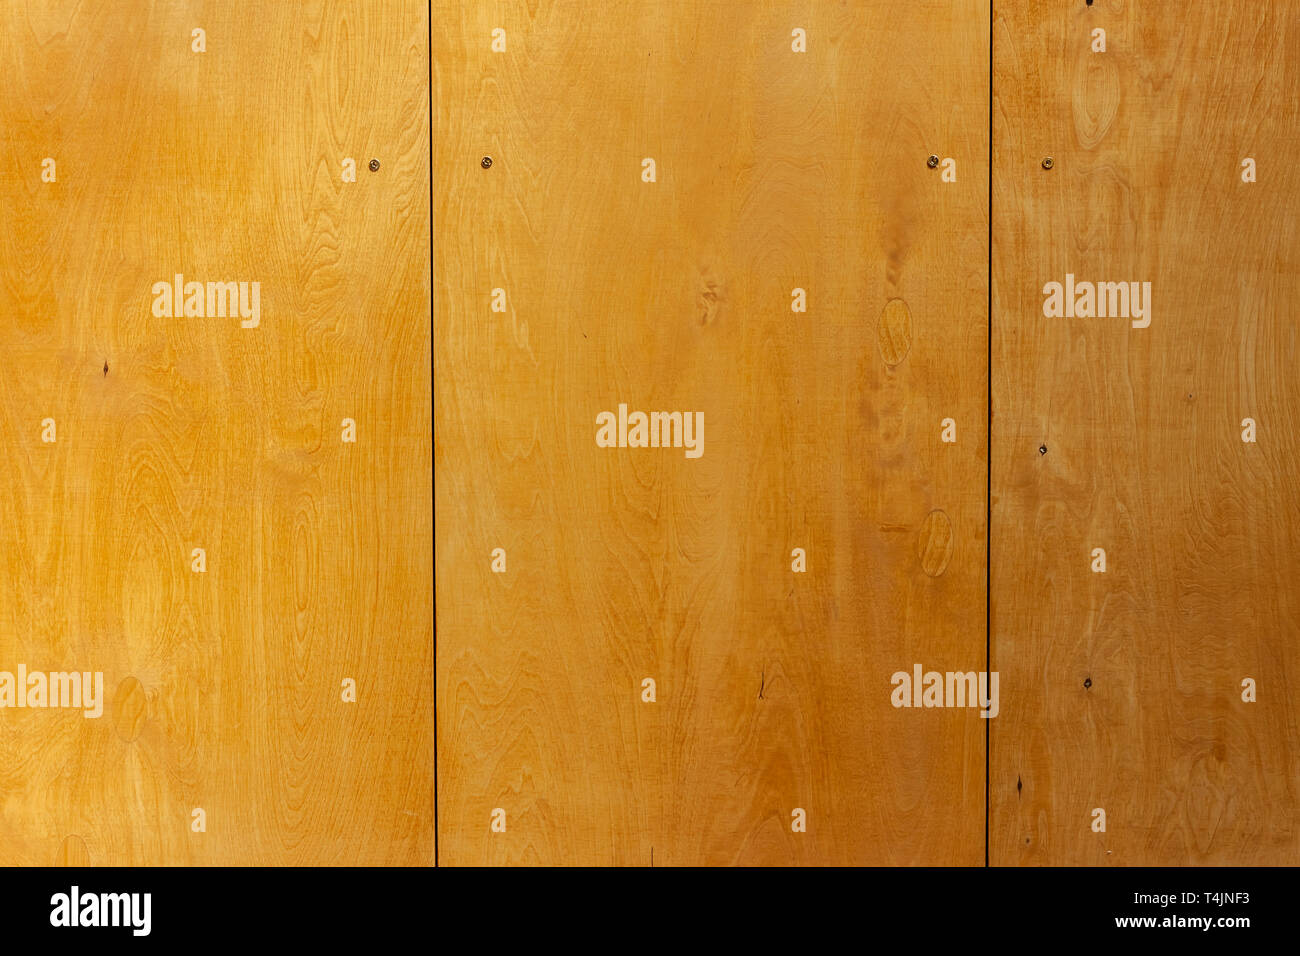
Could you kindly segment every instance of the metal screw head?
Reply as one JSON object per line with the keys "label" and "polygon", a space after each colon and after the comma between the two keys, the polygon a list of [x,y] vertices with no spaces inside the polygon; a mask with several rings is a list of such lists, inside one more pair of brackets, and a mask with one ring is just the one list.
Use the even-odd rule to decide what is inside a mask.
{"label": "metal screw head", "polygon": [[380,167],[380,161],[377,159],[370,159],[368,166],[371,171],[377,171]]}
{"label": "metal screw head", "polygon": [[939,163],[939,157],[936,155],[930,155],[927,160],[927,166],[930,168],[936,168]]}
{"label": "metal screw head", "polygon": [[492,166],[493,161],[490,156],[484,156],[481,161],[482,168],[487,169]]}
{"label": "metal screw head", "polygon": [[1085,689],[1091,688],[1092,684],[1090,677],[1085,679],[1084,684]]}
{"label": "metal screw head", "polygon": [[1045,444],[1039,446],[1039,451],[1040,455],[1045,455],[1047,451],[1047,448]]}
{"label": "metal screw head", "polygon": [[1042,168],[1045,170],[1049,170],[1053,168],[1054,162],[1051,157],[1047,157],[1042,160]]}

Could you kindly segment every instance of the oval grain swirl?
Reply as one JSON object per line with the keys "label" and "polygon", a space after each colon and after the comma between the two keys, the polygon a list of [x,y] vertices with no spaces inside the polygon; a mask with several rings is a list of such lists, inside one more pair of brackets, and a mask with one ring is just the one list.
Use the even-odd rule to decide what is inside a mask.
{"label": "oval grain swirl", "polygon": [[922,524],[918,536],[918,557],[923,571],[930,577],[937,577],[943,574],[951,559],[954,549],[954,535],[951,521],[943,510],[934,510],[927,515]]}
{"label": "oval grain swirl", "polygon": [[903,298],[892,298],[885,305],[878,323],[878,344],[882,358],[887,366],[894,367],[900,364],[909,353],[911,341],[911,323],[910,310]]}
{"label": "oval grain swirl", "polygon": [[1074,126],[1080,145],[1085,149],[1093,148],[1101,142],[1109,130],[1118,112],[1121,89],[1118,67],[1105,53],[1085,57],[1076,67],[1074,81],[1071,86],[1071,103]]}

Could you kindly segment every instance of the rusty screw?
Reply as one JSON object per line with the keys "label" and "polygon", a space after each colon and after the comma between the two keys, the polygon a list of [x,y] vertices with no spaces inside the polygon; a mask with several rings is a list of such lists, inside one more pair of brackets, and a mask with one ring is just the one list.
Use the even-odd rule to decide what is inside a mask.
{"label": "rusty screw", "polygon": [[939,163],[939,157],[936,155],[930,155],[927,160],[927,166],[932,169],[937,167]]}
{"label": "rusty screw", "polygon": [[368,164],[369,168],[372,172],[377,171],[380,167],[380,161],[377,159],[371,159]]}
{"label": "rusty screw", "polygon": [[489,169],[492,165],[493,161],[490,156],[484,156],[481,161],[481,165],[483,169]]}
{"label": "rusty screw", "polygon": [[1054,162],[1051,157],[1047,157],[1042,160],[1042,168],[1045,170],[1049,170],[1053,168]]}

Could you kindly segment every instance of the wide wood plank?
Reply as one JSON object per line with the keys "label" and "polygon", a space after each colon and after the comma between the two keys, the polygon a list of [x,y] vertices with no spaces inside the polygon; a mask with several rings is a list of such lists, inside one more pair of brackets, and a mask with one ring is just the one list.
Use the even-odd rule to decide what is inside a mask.
{"label": "wide wood plank", "polygon": [[[982,863],[985,723],[974,709],[898,709],[890,703],[895,671],[982,671],[985,657],[985,587],[988,4],[610,2],[604,5],[546,2],[471,5],[435,0],[433,15],[439,855],[442,864]],[[705,426],[699,458],[680,448],[599,447],[597,415],[627,410],[701,412]],[[955,183],[927,164],[928,155],[955,160]],[[807,571],[793,572],[793,548],[806,550]],[[655,680],[655,702],[643,700],[645,679]],[[958,440],[941,441],[949,417]]]}

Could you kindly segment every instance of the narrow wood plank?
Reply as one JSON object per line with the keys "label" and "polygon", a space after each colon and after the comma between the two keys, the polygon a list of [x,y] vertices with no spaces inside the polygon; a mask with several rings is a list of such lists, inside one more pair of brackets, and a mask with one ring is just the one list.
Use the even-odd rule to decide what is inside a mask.
{"label": "narrow wood plank", "polygon": [[[1299,705],[1300,541],[1300,389],[1294,304],[1300,291],[1300,178],[1295,157],[1300,25],[1289,2],[1043,4],[1026,0],[998,0],[995,9],[994,62],[992,643],[1005,700],[992,729],[992,860],[993,864],[1112,865],[1288,864],[1300,859],[1300,832],[1295,815],[1300,767]],[[1135,329],[1130,318],[1045,317],[1045,283],[1065,283],[1067,272],[1081,282],[1151,282],[1149,326]],[[1258,702],[1243,701],[1245,678],[1258,682]],[[1256,443],[1242,442],[1247,417],[1259,426]],[[1105,30],[1106,52],[1092,52],[1093,30]],[[1095,547],[1106,550],[1106,572],[1093,572]],[[1257,182],[1242,181],[1246,157],[1257,165]],[[1106,832],[1093,832],[1096,809],[1105,810]]]}
{"label": "narrow wood plank", "polygon": [[[0,657],[0,670],[102,671],[105,697],[98,720],[69,709],[0,708],[0,864],[429,864],[433,862],[432,551],[428,175],[428,7],[418,0],[360,4],[32,2],[0,5],[0,130]],[[181,273],[188,282],[260,282],[260,324],[244,329],[241,317],[158,317],[151,286]],[[342,158],[357,159],[357,182],[342,181]],[[357,703],[343,702],[343,679],[357,681]],[[343,419],[356,421],[357,442],[343,443]],[[206,551],[206,571],[192,571],[194,547]],[[206,811],[206,831],[192,830],[196,807]],[[44,418],[55,420],[54,442],[42,441]],[[43,181],[43,158],[54,159],[55,181]],[[193,50],[195,28],[205,30],[205,52]]]}

